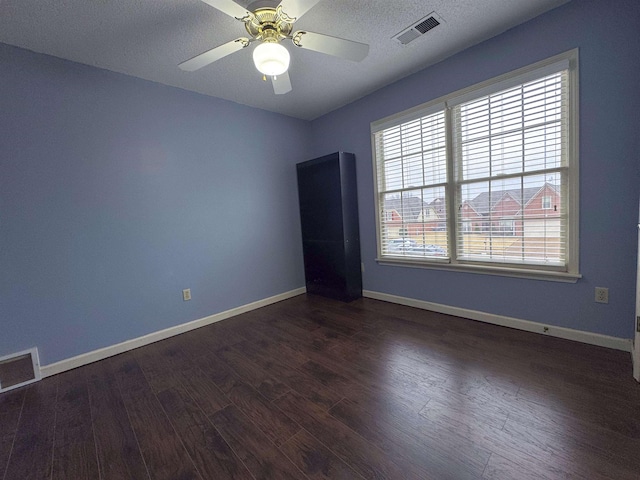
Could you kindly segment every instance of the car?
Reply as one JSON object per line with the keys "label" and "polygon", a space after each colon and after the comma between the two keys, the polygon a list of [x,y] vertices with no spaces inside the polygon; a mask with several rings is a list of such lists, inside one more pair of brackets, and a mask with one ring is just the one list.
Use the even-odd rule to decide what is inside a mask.
{"label": "car", "polygon": [[418,246],[418,243],[414,240],[405,238],[391,239],[387,244],[387,248],[386,249],[388,253],[405,253]]}
{"label": "car", "polygon": [[410,249],[407,253],[411,255],[430,256],[447,256],[447,253],[445,249],[437,245],[431,244],[426,245],[417,245]]}

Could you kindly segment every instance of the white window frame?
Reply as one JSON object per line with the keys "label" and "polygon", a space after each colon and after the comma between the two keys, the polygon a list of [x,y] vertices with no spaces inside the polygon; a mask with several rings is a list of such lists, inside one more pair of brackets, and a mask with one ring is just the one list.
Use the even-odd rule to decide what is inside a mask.
{"label": "white window frame", "polygon": [[[566,282],[576,282],[581,276],[579,272],[579,169],[578,136],[579,131],[578,78],[578,48],[569,51],[450,94],[391,116],[372,122],[371,131],[375,200],[377,251],[377,263],[384,265],[392,265],[449,270]],[[568,70],[569,97],[567,143],[568,166],[567,171],[568,178],[566,199],[568,216],[566,247],[566,264],[563,268],[524,264],[520,265],[485,262],[466,263],[457,259],[456,244],[457,224],[455,210],[455,190],[457,183],[454,178],[455,161],[454,156],[451,124],[452,108],[456,105],[538,79],[562,70]],[[376,157],[375,133],[445,110],[447,142],[447,197],[449,258],[407,257],[390,255],[382,253],[381,210],[380,195],[378,191],[378,167]]]}

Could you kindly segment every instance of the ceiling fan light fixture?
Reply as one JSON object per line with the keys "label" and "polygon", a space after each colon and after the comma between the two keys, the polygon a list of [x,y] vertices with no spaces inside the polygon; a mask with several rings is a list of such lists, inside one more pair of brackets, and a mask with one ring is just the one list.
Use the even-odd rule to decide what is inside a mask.
{"label": "ceiling fan light fixture", "polygon": [[258,71],[267,76],[274,76],[281,75],[287,71],[290,63],[290,55],[287,49],[279,43],[265,42],[256,46],[253,52],[253,61]]}

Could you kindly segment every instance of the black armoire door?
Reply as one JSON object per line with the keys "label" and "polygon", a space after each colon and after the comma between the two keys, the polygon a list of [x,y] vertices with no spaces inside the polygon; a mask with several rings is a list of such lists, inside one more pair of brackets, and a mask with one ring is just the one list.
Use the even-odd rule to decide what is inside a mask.
{"label": "black armoire door", "polygon": [[362,297],[362,288],[356,178],[355,155],[348,153],[340,152],[297,164],[297,172],[306,284],[307,292],[347,301]]}

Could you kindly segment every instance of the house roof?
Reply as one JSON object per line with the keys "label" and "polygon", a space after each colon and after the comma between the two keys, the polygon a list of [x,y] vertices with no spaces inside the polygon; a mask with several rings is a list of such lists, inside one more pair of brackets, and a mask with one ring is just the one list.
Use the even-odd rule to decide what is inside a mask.
{"label": "house roof", "polygon": [[428,207],[428,203],[424,202],[420,197],[414,196],[406,197],[402,198],[398,196],[397,198],[389,198],[385,200],[384,208],[388,211],[392,211],[395,210],[401,217],[405,221],[415,221],[422,212]]}
{"label": "house roof", "polygon": [[[557,192],[558,186],[546,182],[544,185],[537,187],[532,187],[520,189],[493,190],[490,192],[482,192],[474,198],[465,202],[470,206],[480,215],[488,215],[505,196],[510,196],[515,202],[521,206],[526,205],[542,190],[546,187],[548,187]],[[441,198],[437,198],[429,202],[424,202],[419,196],[406,196],[402,198],[400,196],[393,198],[386,198],[384,205],[384,209],[388,211],[396,211],[404,221],[417,221],[420,215],[430,211],[434,212],[439,217],[444,217],[446,212],[446,202]]]}
{"label": "house roof", "polygon": [[396,211],[404,221],[417,221],[421,213],[424,215],[432,211],[438,217],[444,217],[446,210],[444,198],[437,198],[429,202],[424,202],[420,197],[414,196],[402,198],[398,197],[385,200],[384,209],[390,211]]}
{"label": "house roof", "polygon": [[482,192],[474,198],[465,202],[469,205],[480,215],[488,215],[505,196],[509,196],[517,203],[522,206],[528,204],[540,191],[546,187],[550,188],[557,192],[558,188],[554,185],[546,182],[543,186],[520,189],[494,190],[490,192]]}

